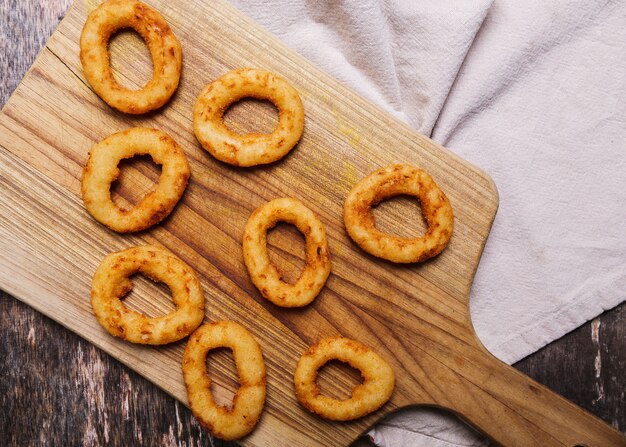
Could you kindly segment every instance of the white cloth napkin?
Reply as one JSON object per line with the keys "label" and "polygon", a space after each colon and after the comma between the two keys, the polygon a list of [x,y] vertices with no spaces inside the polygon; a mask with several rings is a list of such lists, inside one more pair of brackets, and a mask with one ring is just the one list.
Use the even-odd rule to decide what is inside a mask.
{"label": "white cloth napkin", "polygon": [[[471,312],[476,329],[485,346],[504,361],[515,362],[626,299],[626,2],[622,0],[473,0],[345,0],[341,1],[233,0],[234,4],[292,48],[348,86],[490,174],[500,190],[500,207],[472,289]],[[423,409],[405,411],[379,424],[370,434],[376,444],[388,446],[481,446],[487,442],[449,415]]]}

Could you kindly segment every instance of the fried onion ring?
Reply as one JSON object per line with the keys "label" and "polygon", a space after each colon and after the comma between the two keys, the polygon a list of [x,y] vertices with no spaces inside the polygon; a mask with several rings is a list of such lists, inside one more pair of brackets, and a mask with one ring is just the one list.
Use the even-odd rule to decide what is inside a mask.
{"label": "fried onion ring", "polygon": [[[185,190],[190,174],[190,169],[184,152],[170,136],[159,130],[144,128],[133,128],[125,131],[113,134],[93,146],[87,163],[84,169],[81,186],[84,204],[89,213],[98,221],[115,231],[123,233],[143,230],[159,222],[169,215]],[[149,154],[155,163],[162,165],[162,172],[156,189],[148,194],[135,206],[130,211],[119,207],[111,201],[110,186],[119,176],[118,164],[122,159]]]}
{"label": "fried onion ring", "polygon": [[[247,329],[235,322],[224,321],[206,324],[197,329],[190,337],[183,355],[182,368],[190,406],[193,414],[214,436],[226,440],[239,439],[253,430],[261,415],[264,406],[266,391],[266,371],[262,353],[259,345]],[[209,351],[222,346],[232,350],[239,378],[240,386],[235,395],[231,409],[216,404],[211,393],[211,380],[207,372],[206,358]]]}
{"label": "fried onion ring", "polygon": [[[286,307],[299,307],[307,305],[317,296],[327,280],[331,269],[330,256],[325,229],[318,217],[309,209],[298,200],[293,198],[279,198],[265,204],[254,211],[247,222],[243,237],[243,247],[244,261],[253,282],[265,298],[279,306]],[[276,267],[271,263],[267,249],[267,231],[275,226],[280,221],[295,225],[305,237],[306,265],[297,281],[293,284],[284,282]]]}
{"label": "fried onion ring", "polygon": [[[178,87],[182,66],[182,52],[179,42],[162,16],[155,10],[143,3],[135,0],[108,0],[95,9],[88,17],[80,36],[80,58],[86,78],[97,94],[110,106],[122,112],[132,114],[140,114],[160,108],[168,101]],[[116,31],[127,28],[132,28],[143,38],[151,54],[153,69],[153,78],[140,90],[130,90],[122,87],[116,82],[110,67],[108,41]]]}
{"label": "fried onion ring", "polygon": [[[294,376],[295,391],[298,399],[303,406],[313,413],[330,420],[345,421],[356,419],[375,411],[388,401],[392,394],[395,384],[395,375],[390,365],[381,357],[365,345],[351,339],[340,337],[330,337],[321,340],[302,355],[297,365]],[[345,400],[335,399],[322,395],[319,387],[316,383],[318,371],[321,367],[331,360],[337,360],[347,363],[354,368],[360,371],[364,381],[353,389],[351,397]]]}
{"label": "fried onion ring", "polygon": [[[246,167],[273,162],[282,158],[294,147],[301,137],[304,125],[304,110],[299,94],[287,81],[273,73],[258,69],[238,69],[228,73],[205,87],[198,97],[194,108],[193,117],[194,132],[201,145],[216,158],[232,165]],[[242,135],[233,132],[223,123],[223,114],[231,104],[245,97],[269,100],[275,105],[279,113],[279,123],[271,134],[261,134],[253,133]]]}
{"label": "fried onion ring", "polygon": [[[193,270],[181,260],[165,249],[153,246],[140,246],[107,255],[104,259],[93,276],[91,294],[91,303],[98,322],[112,335],[133,343],[155,345],[161,345],[177,341],[186,337],[200,325],[204,317],[204,295],[198,278]],[[129,309],[122,303],[121,298],[130,292],[133,286],[129,277],[138,272],[155,281],[163,281],[172,291],[172,299],[177,309],[173,312],[159,317],[151,318]]]}
{"label": "fried onion ring", "polygon": [[[448,199],[429,174],[418,168],[407,165],[392,165],[376,171],[363,179],[355,185],[349,194],[344,207],[344,222],[350,237],[364,250],[374,256],[398,263],[406,263],[421,262],[437,255],[446,247],[452,235],[454,219],[452,208]],[[428,227],[425,236],[414,238],[403,238],[383,233],[375,227],[375,220],[370,208],[384,200],[399,195],[412,195],[420,201],[423,215]]]}

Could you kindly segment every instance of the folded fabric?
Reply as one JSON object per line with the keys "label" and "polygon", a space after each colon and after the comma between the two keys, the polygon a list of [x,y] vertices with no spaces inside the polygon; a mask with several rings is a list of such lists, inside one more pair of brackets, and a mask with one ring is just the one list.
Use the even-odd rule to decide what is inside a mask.
{"label": "folded fabric", "polygon": [[236,0],[232,3],[284,42],[335,78],[358,92],[397,118],[403,120],[424,134],[430,134],[466,54],[493,0],[462,2],[455,0],[426,0],[418,2],[399,1],[351,0],[338,1]]}
{"label": "folded fabric", "polygon": [[496,0],[464,63],[432,134],[433,138],[489,173],[500,190],[500,207],[473,286],[471,309],[476,330],[488,349],[504,361],[515,362],[624,300],[626,296],[626,63],[626,1],[575,0],[561,2]]}
{"label": "folded fabric", "polygon": [[[574,0],[562,2],[499,0],[425,0],[414,2],[397,0],[291,1],[283,0],[257,1],[235,0],[234,4],[292,48],[337,79],[389,112],[489,173],[500,192],[500,208],[478,270],[471,297],[472,319],[484,346],[506,362],[515,362],[626,299],[626,74],[626,1]],[[370,435],[377,444],[388,446],[420,446],[483,445],[488,442],[450,415],[422,409],[405,411],[378,424]]]}

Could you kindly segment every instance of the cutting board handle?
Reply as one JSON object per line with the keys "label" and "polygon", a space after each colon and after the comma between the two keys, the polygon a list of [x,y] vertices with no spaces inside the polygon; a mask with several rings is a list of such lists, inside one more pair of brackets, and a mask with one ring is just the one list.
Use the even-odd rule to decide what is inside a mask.
{"label": "cutting board handle", "polygon": [[456,370],[456,380],[445,381],[458,388],[454,394],[458,397],[444,405],[491,438],[503,446],[565,446],[569,447],[580,446],[591,447],[626,446],[626,438],[617,430],[589,413],[494,357],[481,347],[484,354],[464,363],[460,370]]}

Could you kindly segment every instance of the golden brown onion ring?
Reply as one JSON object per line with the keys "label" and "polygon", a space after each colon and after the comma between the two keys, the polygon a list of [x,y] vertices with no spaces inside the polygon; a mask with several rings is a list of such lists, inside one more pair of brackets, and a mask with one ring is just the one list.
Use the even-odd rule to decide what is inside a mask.
{"label": "golden brown onion ring", "polygon": [[[84,202],[87,210],[94,218],[114,231],[125,233],[143,230],[161,221],[171,212],[183,193],[190,175],[190,169],[184,152],[169,135],[156,129],[140,128],[134,128],[111,135],[93,146],[87,163],[84,169],[81,188]],[[162,165],[162,172],[156,189],[148,194],[135,206],[129,210],[118,207],[111,199],[110,186],[119,176],[118,164],[122,159],[149,154],[155,163]]]}
{"label": "golden brown onion ring", "polygon": [[[454,218],[451,203],[429,174],[418,168],[407,165],[392,165],[376,171],[363,179],[354,186],[347,198],[344,208],[344,222],[350,237],[364,250],[374,256],[398,263],[422,262],[440,253],[447,246],[453,231]],[[384,200],[399,195],[411,195],[419,200],[428,228],[424,236],[415,238],[403,238],[383,233],[375,227],[375,221],[371,208]]]}
{"label": "golden brown onion ring", "polygon": [[[190,337],[184,352],[182,366],[189,404],[194,415],[213,435],[225,440],[239,439],[253,430],[261,415],[264,406],[266,391],[266,371],[261,349],[248,330],[234,322],[223,321],[206,324],[197,329]],[[239,377],[240,386],[234,397],[232,409],[216,405],[211,393],[211,380],[207,373],[206,357],[208,352],[216,348],[228,348],[232,350]]]}
{"label": "golden brown onion ring", "polygon": [[[253,282],[265,298],[279,306],[286,307],[299,307],[307,305],[317,296],[327,280],[331,269],[330,256],[325,229],[318,217],[296,198],[279,198],[265,204],[254,211],[247,222],[243,237],[243,247],[244,261]],[[280,274],[269,258],[267,248],[267,231],[275,226],[280,221],[295,225],[305,238],[306,265],[299,278],[293,285],[283,281]]]}
{"label": "golden brown onion ring", "polygon": [[[182,51],[179,43],[166,21],[159,13],[144,3],[134,0],[108,0],[103,3],[88,16],[80,37],[80,57],[85,77],[97,94],[110,106],[122,112],[133,114],[141,114],[161,107],[168,101],[178,87],[182,66]],[[119,29],[132,28],[143,38],[152,56],[153,77],[145,86],[138,90],[131,90],[121,87],[116,81],[111,70],[108,46],[109,40]]]}
{"label": "golden brown onion ring", "polygon": [[[356,341],[341,337],[330,337],[321,340],[302,355],[297,365],[294,376],[294,380],[296,395],[301,404],[311,412],[327,419],[341,421],[353,420],[368,414],[380,408],[391,397],[395,384],[395,375],[389,364],[381,357],[366,346]],[[364,382],[355,387],[350,398],[345,400],[335,399],[322,395],[316,381],[318,370],[330,360],[337,360],[347,363],[354,368],[360,370]]]}
{"label": "golden brown onion ring", "polygon": [[[285,156],[300,139],[304,125],[304,112],[302,103],[297,91],[281,77],[268,71],[247,68],[231,71],[205,87],[198,97],[194,108],[193,117],[194,132],[201,145],[217,159],[233,165],[246,167],[273,162]],[[253,133],[242,135],[233,132],[223,123],[223,114],[231,104],[245,97],[269,100],[275,105],[279,113],[279,123],[272,133],[268,134]]]}
{"label": "golden brown onion ring", "polygon": [[[200,325],[204,316],[204,295],[199,281],[195,273],[187,264],[165,249],[153,246],[140,246],[107,255],[94,274],[91,292],[91,303],[98,322],[112,335],[133,343],[159,345],[174,342],[186,337]],[[127,308],[120,300],[134,287],[129,277],[138,272],[155,281],[161,281],[169,287],[172,293],[172,299],[177,309],[173,312],[159,317],[151,318]]]}

